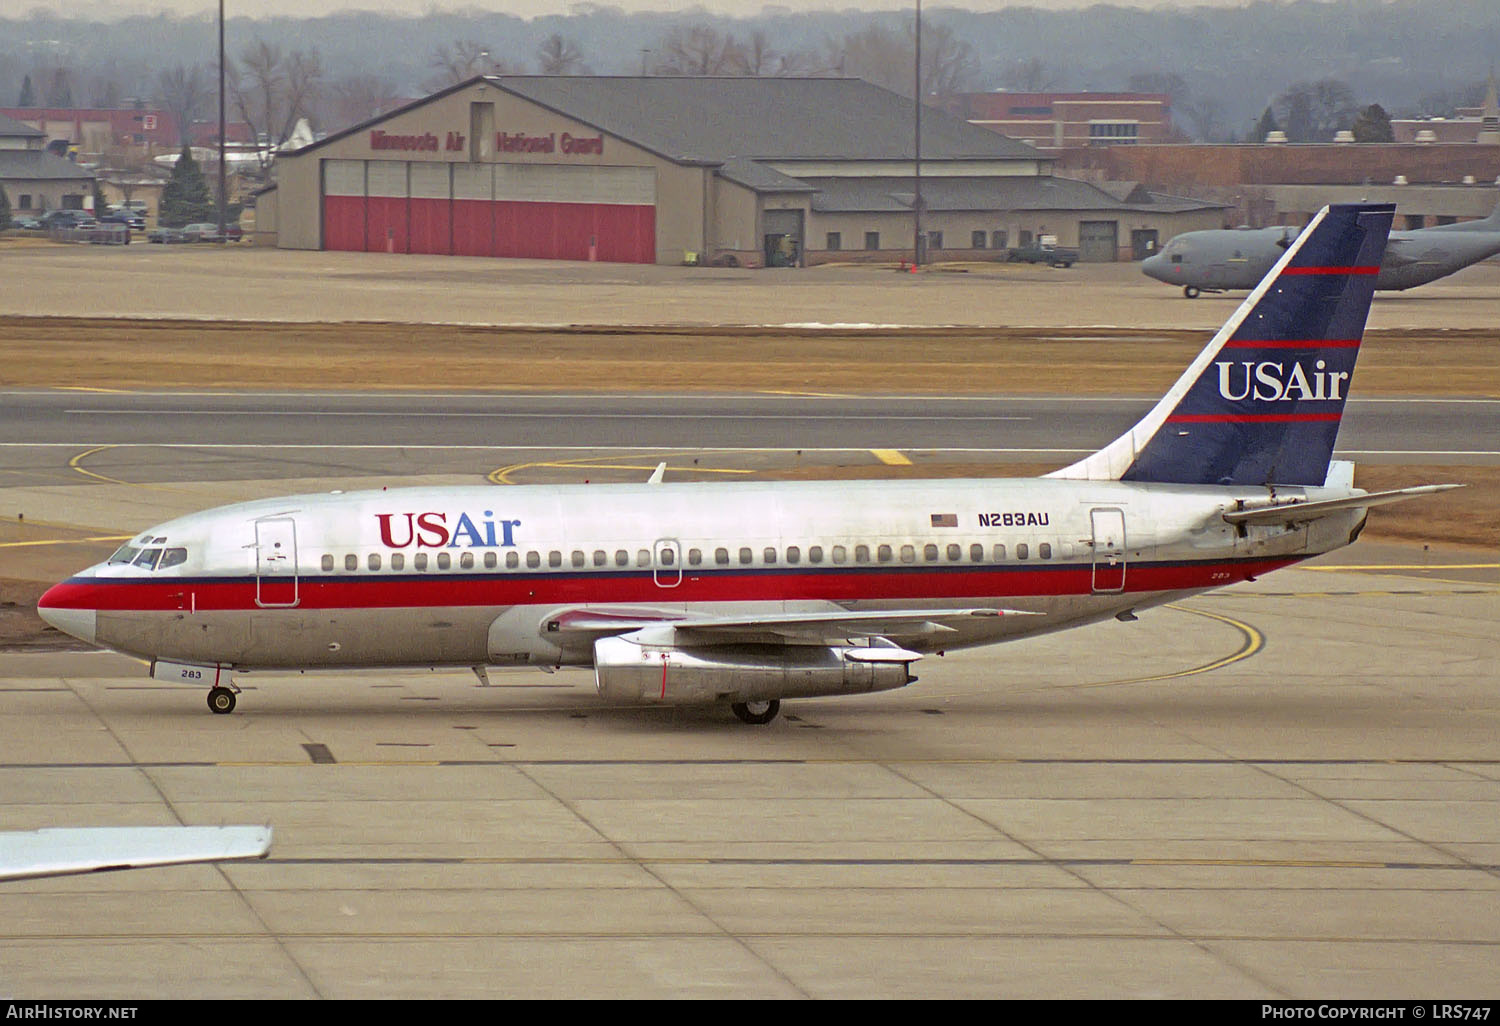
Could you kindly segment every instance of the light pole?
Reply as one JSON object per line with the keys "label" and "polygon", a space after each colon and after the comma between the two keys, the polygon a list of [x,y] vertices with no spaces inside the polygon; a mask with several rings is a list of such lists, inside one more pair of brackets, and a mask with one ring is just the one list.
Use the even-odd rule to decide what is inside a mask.
{"label": "light pole", "polygon": [[914,197],[913,202],[914,224],[914,253],[913,268],[919,267],[923,259],[924,242],[923,235],[921,179],[921,121],[922,99],[921,50],[921,0],[916,0],[915,19],[914,100]]}
{"label": "light pole", "polygon": [[224,16],[224,0],[219,0],[218,7],[219,93],[219,118],[218,223],[218,240],[221,245],[226,242],[226,222],[227,186],[226,156],[225,55]]}

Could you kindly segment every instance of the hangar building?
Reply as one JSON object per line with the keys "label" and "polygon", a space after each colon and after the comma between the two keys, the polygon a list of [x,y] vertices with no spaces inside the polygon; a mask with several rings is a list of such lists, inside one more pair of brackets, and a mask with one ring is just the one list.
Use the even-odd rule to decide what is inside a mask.
{"label": "hangar building", "polygon": [[[532,76],[479,76],[277,159],[275,186],[257,198],[257,241],[289,248],[678,264],[695,261],[748,266],[858,259],[891,260],[912,253],[914,196],[911,100],[857,79]],[[924,109],[922,140],[923,220],[931,259],[981,258],[1046,233],[1085,250],[1084,259],[1127,258],[1143,239],[1221,224],[1220,205],[1150,195],[1139,189],[1120,195],[1051,174],[1053,160],[1035,149],[937,110]]]}

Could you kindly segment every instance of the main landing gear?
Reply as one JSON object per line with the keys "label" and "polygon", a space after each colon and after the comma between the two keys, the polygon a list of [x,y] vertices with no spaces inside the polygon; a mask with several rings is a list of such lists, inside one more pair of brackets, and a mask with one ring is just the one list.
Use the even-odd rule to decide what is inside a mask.
{"label": "main landing gear", "polygon": [[236,695],[237,689],[221,686],[215,686],[208,693],[207,702],[209,709],[216,714],[230,714],[236,706]]}
{"label": "main landing gear", "polygon": [[778,716],[780,708],[780,700],[774,700],[734,703],[730,706],[735,715],[744,723],[754,725],[761,725],[768,724]]}

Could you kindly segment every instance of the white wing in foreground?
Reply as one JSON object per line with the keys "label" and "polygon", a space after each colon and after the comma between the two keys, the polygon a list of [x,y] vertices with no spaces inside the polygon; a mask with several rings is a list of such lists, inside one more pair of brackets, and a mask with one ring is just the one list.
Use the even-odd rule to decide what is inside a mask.
{"label": "white wing in foreground", "polygon": [[731,644],[758,640],[810,644],[834,644],[853,638],[912,637],[955,631],[955,625],[978,618],[1039,615],[1026,611],[982,607],[978,608],[866,611],[834,610],[802,613],[696,617],[654,610],[610,611],[582,609],[565,611],[551,620],[555,632],[622,635],[662,628],[674,632],[679,643],[690,638],[693,644]]}
{"label": "white wing in foreground", "polygon": [[33,831],[0,833],[0,881],[184,863],[264,858],[269,852],[272,835],[271,827],[247,826],[208,827],[51,828]]}

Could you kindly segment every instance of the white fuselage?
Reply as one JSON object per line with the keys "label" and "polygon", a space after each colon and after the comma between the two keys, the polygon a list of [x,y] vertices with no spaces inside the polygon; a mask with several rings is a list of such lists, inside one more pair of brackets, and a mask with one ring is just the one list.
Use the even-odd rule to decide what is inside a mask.
{"label": "white fuselage", "polygon": [[[1272,497],[1267,488],[1135,484],[1110,481],[976,479],[909,482],[729,483],[423,488],[297,496],[224,507],[166,522],[136,537],[113,561],[93,567],[48,592],[43,613],[76,635],[142,658],[238,669],[591,664],[597,636],[558,631],[559,614],[585,611],[632,616],[745,615],[972,607],[1026,611],[1037,615],[981,618],[955,629],[886,637],[917,653],[991,643],[1097,620],[1243,580],[1351,542],[1365,514],[1361,509],[1298,526],[1230,526],[1221,515],[1241,504],[1263,505]],[[1347,490],[1282,488],[1276,499],[1348,494]]]}

